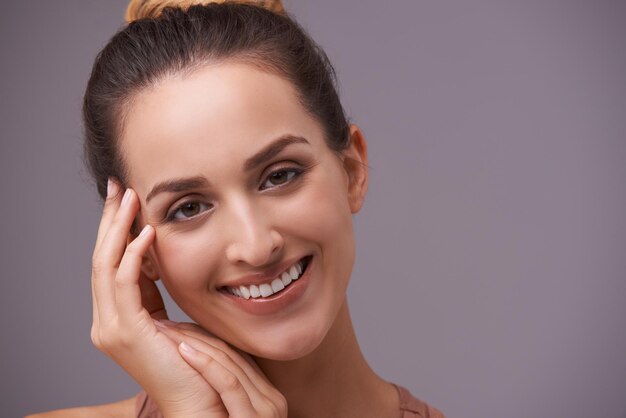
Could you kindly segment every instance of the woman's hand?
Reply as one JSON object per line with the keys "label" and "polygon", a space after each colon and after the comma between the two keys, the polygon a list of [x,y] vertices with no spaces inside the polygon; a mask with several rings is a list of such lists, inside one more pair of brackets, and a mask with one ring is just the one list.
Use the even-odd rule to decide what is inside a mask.
{"label": "woman's hand", "polygon": [[287,403],[285,398],[268,380],[251,357],[245,353],[234,349],[224,342],[211,335],[197,325],[188,323],[176,323],[169,321],[155,321],[156,326],[166,335],[177,343],[181,356],[217,391],[224,405],[223,412],[227,417],[248,418],[287,418]]}
{"label": "woman's hand", "polygon": [[165,313],[158,290],[150,280],[142,275],[141,269],[142,259],[153,242],[156,233],[151,226],[146,226],[138,236],[128,243],[131,225],[139,209],[139,202],[135,192],[129,189],[120,197],[120,186],[111,180],[93,255],[92,275],[93,317],[91,337],[95,346],[108,355],[132,376],[158,404],[161,411],[165,416],[206,417],[226,417],[220,396],[206,380],[180,356],[177,345],[155,326],[151,312],[158,318],[165,318]]}

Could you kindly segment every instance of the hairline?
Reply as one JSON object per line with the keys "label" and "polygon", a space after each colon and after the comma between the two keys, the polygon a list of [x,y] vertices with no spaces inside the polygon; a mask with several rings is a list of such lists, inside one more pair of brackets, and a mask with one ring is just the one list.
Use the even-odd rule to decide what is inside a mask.
{"label": "hairline", "polygon": [[120,103],[114,113],[115,123],[115,135],[113,139],[116,144],[115,149],[118,155],[120,177],[118,180],[126,187],[129,174],[129,167],[124,157],[123,148],[121,141],[130,110],[138,97],[144,92],[156,88],[164,82],[180,75],[184,79],[193,75],[209,67],[215,67],[227,64],[244,64],[271,75],[277,76],[288,82],[292,87],[298,100],[305,112],[320,124],[326,144],[338,156],[342,155],[342,151],[336,151],[329,146],[329,139],[324,125],[319,116],[313,113],[306,104],[296,83],[286,70],[282,70],[274,63],[264,58],[261,53],[250,51],[244,51],[229,56],[219,57],[208,56],[200,58],[193,58],[187,63],[182,63],[171,65],[160,74],[154,77],[144,85],[135,86],[125,95],[120,98]]}

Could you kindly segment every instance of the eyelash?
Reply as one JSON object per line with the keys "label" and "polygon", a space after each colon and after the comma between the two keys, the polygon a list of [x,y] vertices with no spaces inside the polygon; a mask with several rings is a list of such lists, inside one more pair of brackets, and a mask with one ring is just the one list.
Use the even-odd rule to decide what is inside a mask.
{"label": "eyelash", "polygon": [[[287,186],[298,178],[308,170],[306,168],[284,167],[273,171],[267,175],[263,183],[264,184],[274,175],[281,173],[294,173],[285,183],[272,187],[260,189],[263,190],[268,190],[281,188]],[[176,218],[176,214],[187,205],[192,204],[198,204],[205,207],[209,206],[205,203],[195,200],[188,200],[181,203],[167,213],[166,217],[163,222],[165,223],[176,222],[184,222],[192,220],[206,211],[206,209],[196,215],[185,218]]]}

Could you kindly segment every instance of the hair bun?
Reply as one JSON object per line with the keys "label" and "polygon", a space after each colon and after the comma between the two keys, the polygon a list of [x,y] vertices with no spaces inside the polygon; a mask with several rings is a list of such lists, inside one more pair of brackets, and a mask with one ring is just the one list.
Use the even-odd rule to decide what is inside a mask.
{"label": "hair bun", "polygon": [[256,5],[278,13],[284,13],[284,8],[281,0],[192,0],[130,0],[125,15],[125,19],[127,23],[143,18],[155,18],[159,16],[164,8],[169,7],[178,7],[185,9],[193,5],[201,4],[220,3],[244,3]]}

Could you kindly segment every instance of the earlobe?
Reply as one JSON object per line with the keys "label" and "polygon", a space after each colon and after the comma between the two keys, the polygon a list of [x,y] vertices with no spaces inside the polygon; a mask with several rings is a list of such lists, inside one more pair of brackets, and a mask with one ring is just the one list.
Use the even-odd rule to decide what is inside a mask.
{"label": "earlobe", "polygon": [[361,209],[368,187],[368,166],[367,145],[362,133],[357,125],[351,124],[349,128],[350,145],[344,152],[344,168],[348,175],[348,196],[350,208],[352,213],[356,213]]}

